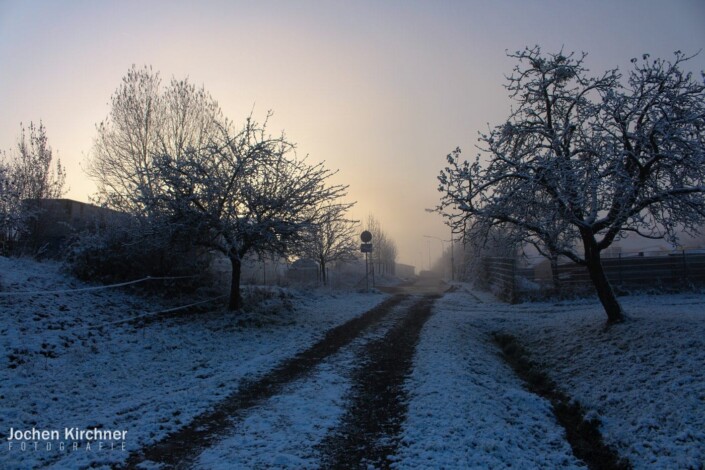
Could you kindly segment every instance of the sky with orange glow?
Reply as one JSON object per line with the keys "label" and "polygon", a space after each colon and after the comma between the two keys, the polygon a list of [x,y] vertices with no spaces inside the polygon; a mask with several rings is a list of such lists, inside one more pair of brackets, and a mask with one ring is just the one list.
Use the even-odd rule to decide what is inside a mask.
{"label": "sky with orange glow", "polygon": [[[283,130],[298,146],[298,152],[339,171],[334,182],[350,184],[349,199],[358,201],[352,215],[361,220],[373,213],[399,248],[399,261],[423,269],[441,253],[441,242],[423,235],[447,239],[450,235],[440,216],[424,211],[438,203],[436,177],[448,152],[460,145],[468,157],[474,156],[477,133],[505,119],[511,106],[502,85],[514,64],[504,53],[539,44],[546,51],[587,51],[587,66],[597,73],[615,66],[627,71],[630,59],[648,51],[653,57],[671,58],[676,49],[692,54],[705,47],[705,0],[655,0],[413,1],[131,1],[67,1],[0,0],[0,150],[15,145],[21,123],[44,121],[51,146],[68,169],[68,197],[86,202],[94,187],[80,169],[90,154],[96,124],[107,116],[110,97],[131,65],[152,65],[166,83],[173,76],[204,85],[230,119],[241,123],[251,110],[260,118],[273,109],[272,132]],[[705,69],[705,50],[691,64],[695,72]]]}

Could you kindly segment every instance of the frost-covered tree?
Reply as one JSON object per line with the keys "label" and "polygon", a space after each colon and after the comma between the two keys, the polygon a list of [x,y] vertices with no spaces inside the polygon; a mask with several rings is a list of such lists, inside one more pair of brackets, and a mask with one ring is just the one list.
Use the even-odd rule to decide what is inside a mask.
{"label": "frost-covered tree", "polygon": [[151,200],[145,200],[147,205],[193,233],[195,242],[223,253],[231,261],[232,275],[229,309],[241,308],[240,277],[242,260],[249,253],[287,255],[300,252],[309,230],[316,224],[315,213],[311,208],[334,201],[345,193],[345,186],[327,185],[327,180],[333,173],[321,164],[309,165],[306,161],[295,158],[294,145],[283,136],[272,137],[267,134],[266,126],[249,119],[240,131],[231,133],[224,129],[220,139],[211,141],[205,148],[190,148],[180,155],[163,155],[155,160],[156,173],[163,183],[163,190]]}
{"label": "frost-covered tree", "polygon": [[6,244],[14,239],[17,227],[22,225],[21,220],[20,202],[19,193],[11,177],[10,167],[7,163],[0,160],[0,253],[6,253]]}
{"label": "frost-covered tree", "polygon": [[194,244],[218,250],[228,257],[232,264],[231,309],[241,307],[240,284],[241,263],[246,254],[287,255],[301,249],[306,230],[314,224],[311,208],[340,196],[345,190],[340,186],[328,186],[325,181],[333,174],[321,164],[313,165],[296,158],[293,145],[284,136],[270,137],[265,126],[248,117],[242,129],[234,130],[233,125],[223,117],[216,101],[202,88],[197,88],[185,80],[173,80],[163,89],[159,75],[148,68],[138,69],[133,66],[112,98],[110,114],[100,125],[87,171],[98,182],[98,200],[109,207],[138,216],[151,231],[163,224],[180,239],[187,238]]}
{"label": "frost-covered tree", "polygon": [[64,192],[65,178],[65,170],[58,159],[53,163],[53,151],[49,145],[45,127],[41,121],[38,127],[31,121],[27,130],[21,125],[21,133],[17,143],[17,148],[10,156],[10,166],[13,180],[18,189],[20,198],[24,200],[31,199],[59,198]]}
{"label": "frost-covered tree", "polygon": [[97,136],[86,168],[87,174],[97,182],[97,200],[108,207],[135,215],[149,215],[142,199],[157,196],[162,189],[161,182],[155,172],[153,161],[157,155],[180,155],[189,148],[203,148],[209,141],[212,134],[218,133],[220,128],[227,125],[217,103],[202,87],[198,88],[187,80],[172,79],[166,87],[162,86],[160,75],[149,67],[138,68],[133,65],[112,97],[108,117],[97,126]]}
{"label": "frost-covered tree", "polygon": [[30,220],[37,215],[38,205],[29,202],[44,199],[57,198],[63,196],[65,189],[65,170],[58,158],[54,163],[53,151],[49,145],[45,127],[41,121],[37,127],[32,121],[27,128],[20,124],[21,131],[15,148],[0,154],[0,239],[5,242],[12,242],[27,231]]}
{"label": "frost-covered tree", "polygon": [[601,252],[627,233],[636,233],[645,237],[675,239],[679,230],[695,233],[705,220],[705,86],[682,68],[690,58],[676,51],[674,61],[652,60],[646,55],[640,60],[632,59],[633,69],[624,78],[617,69],[592,77],[584,66],[585,54],[544,54],[538,46],[508,55],[519,61],[508,81],[507,88],[516,106],[505,123],[480,136],[482,155],[472,162],[462,161],[459,148],[447,156],[448,167],[441,172],[439,189],[443,194],[439,210],[448,214],[458,213],[453,222],[458,225],[474,219],[511,225],[537,242],[548,246],[552,238],[551,230],[559,226],[562,236],[554,251],[586,266],[610,323],[623,321],[623,311],[602,268]]}
{"label": "frost-covered tree", "polygon": [[347,212],[355,203],[345,203],[330,201],[326,201],[314,208],[314,213],[312,219],[314,223],[309,230],[308,239],[305,243],[303,254],[318,261],[322,282],[327,285],[327,267],[330,263],[350,261],[355,260],[359,247],[357,243],[357,234],[358,222],[349,218]]}

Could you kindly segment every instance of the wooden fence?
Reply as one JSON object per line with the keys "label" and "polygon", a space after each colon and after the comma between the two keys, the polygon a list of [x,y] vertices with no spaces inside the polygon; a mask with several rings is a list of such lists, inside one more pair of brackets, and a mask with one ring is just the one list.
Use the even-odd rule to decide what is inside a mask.
{"label": "wooden fence", "polygon": [[[507,258],[488,258],[482,260],[478,282],[479,286],[491,291],[499,298],[512,303],[555,296],[575,296],[589,294],[595,292],[587,270],[584,266],[569,262],[559,262],[555,277],[551,270],[549,261],[544,258],[523,259]],[[705,287],[705,253],[700,250],[663,253],[625,253],[615,257],[603,258],[603,267],[610,282],[618,294],[626,294],[632,292],[672,292]]]}

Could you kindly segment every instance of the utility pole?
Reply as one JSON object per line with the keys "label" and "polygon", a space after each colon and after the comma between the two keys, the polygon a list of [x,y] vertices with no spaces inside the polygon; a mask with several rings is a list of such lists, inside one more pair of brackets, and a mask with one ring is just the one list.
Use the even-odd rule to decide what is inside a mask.
{"label": "utility pole", "polygon": [[[440,241],[442,245],[441,244],[442,252],[443,257],[444,250],[443,243],[450,243],[450,280],[453,281],[455,280],[454,270],[455,271],[454,255],[453,238],[453,234],[451,229],[451,236],[450,240],[445,240],[435,236],[423,235],[426,239],[435,239]],[[430,240],[427,240],[428,245],[429,249],[429,270],[431,269],[430,260]]]}
{"label": "utility pole", "polygon": [[427,240],[428,258],[428,269],[430,272],[431,268],[431,255],[430,244],[430,240]]}
{"label": "utility pole", "polygon": [[451,230],[450,246],[451,250],[451,281],[455,281],[455,272],[454,251],[454,243],[452,229]]}

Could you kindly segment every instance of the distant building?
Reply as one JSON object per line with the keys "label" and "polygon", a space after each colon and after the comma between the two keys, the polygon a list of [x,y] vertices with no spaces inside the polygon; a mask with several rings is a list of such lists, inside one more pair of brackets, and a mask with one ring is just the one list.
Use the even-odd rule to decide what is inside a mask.
{"label": "distant building", "polygon": [[69,199],[35,199],[24,201],[29,210],[35,213],[29,226],[29,233],[23,240],[24,245],[35,250],[41,249],[50,254],[56,254],[67,240],[77,232],[105,226],[109,220],[119,217],[127,217],[125,214],[106,208]]}
{"label": "distant building", "polygon": [[395,274],[397,278],[404,279],[410,279],[415,277],[415,266],[397,263],[395,265]]}
{"label": "distant building", "polygon": [[293,262],[287,272],[287,279],[291,282],[297,284],[316,284],[319,280],[319,266],[317,262],[311,259],[303,258]]}
{"label": "distant building", "polygon": [[286,276],[288,265],[287,260],[275,256],[271,257],[260,257],[253,254],[247,256],[242,260],[241,271],[241,282],[245,284],[268,285],[280,285]]}

